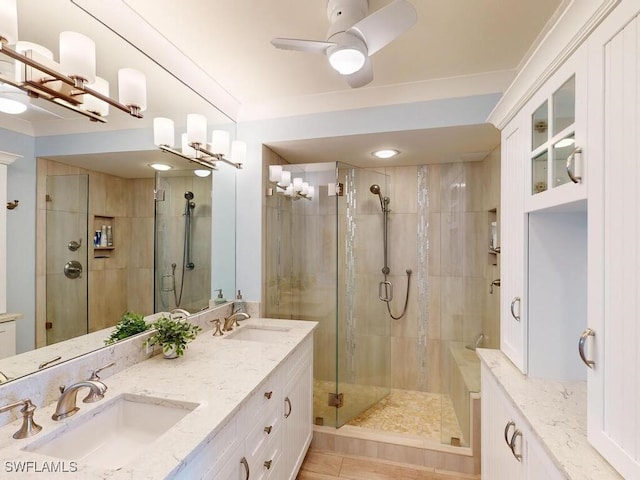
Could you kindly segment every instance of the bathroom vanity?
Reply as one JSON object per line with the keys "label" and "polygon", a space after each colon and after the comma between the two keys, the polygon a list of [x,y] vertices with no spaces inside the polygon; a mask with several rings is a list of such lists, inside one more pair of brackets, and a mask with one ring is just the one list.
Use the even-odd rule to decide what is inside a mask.
{"label": "bathroom vanity", "polygon": [[[102,380],[108,387],[105,398],[95,403],[81,403],[88,389],[81,389],[76,400],[80,410],[74,415],[57,422],[50,419],[56,407],[55,401],[37,409],[33,419],[44,428],[39,434],[18,441],[11,437],[21,424],[21,418],[0,428],[0,470],[9,473],[21,468],[20,478],[41,478],[44,470],[47,478],[70,478],[201,479],[294,479],[312,438],[312,358],[314,322],[267,319],[250,319],[222,336],[212,336],[213,330],[205,331],[191,344],[183,357],[167,360],[158,354]],[[51,381],[37,386],[41,389],[57,389],[57,384]],[[141,445],[138,440],[142,435],[148,438]],[[27,397],[33,385],[24,391]],[[145,349],[140,339],[138,349]]]}

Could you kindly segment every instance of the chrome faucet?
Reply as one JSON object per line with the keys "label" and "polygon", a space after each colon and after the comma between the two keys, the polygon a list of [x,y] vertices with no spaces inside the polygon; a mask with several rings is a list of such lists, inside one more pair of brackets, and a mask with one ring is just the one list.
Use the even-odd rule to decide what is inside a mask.
{"label": "chrome faucet", "polygon": [[244,312],[237,312],[224,319],[224,325],[222,331],[232,331],[234,326],[239,326],[238,319],[243,319],[245,320],[250,318],[250,315]]}
{"label": "chrome faucet", "polygon": [[6,375],[1,371],[0,372],[0,384],[3,383],[7,382],[8,381],[12,379]]}
{"label": "chrome faucet", "polygon": [[486,338],[486,336],[482,333],[480,333],[476,339],[474,345],[466,345],[465,347],[470,350],[474,351],[478,348],[479,348]]}
{"label": "chrome faucet", "polygon": [[107,388],[105,384],[98,380],[84,380],[76,383],[66,388],[61,386],[61,395],[58,401],[55,412],[51,418],[56,421],[69,417],[76,413],[79,409],[76,404],[77,391],[81,388],[86,387],[90,388],[91,392],[84,400],[85,404],[97,401],[103,398]]}
{"label": "chrome faucet", "polygon": [[173,320],[174,315],[179,317],[177,318],[186,318],[190,316],[190,312],[186,311],[185,309],[179,308],[174,308],[176,309],[171,310],[170,315]]}

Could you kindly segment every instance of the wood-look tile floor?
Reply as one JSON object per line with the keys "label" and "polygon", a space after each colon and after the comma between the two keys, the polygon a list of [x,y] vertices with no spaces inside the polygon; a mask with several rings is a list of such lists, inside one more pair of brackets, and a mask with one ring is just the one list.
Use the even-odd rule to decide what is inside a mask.
{"label": "wood-look tile floor", "polygon": [[296,480],[411,480],[460,480],[479,479],[479,476],[458,476],[454,474],[448,474],[427,469],[418,469],[386,462],[358,457],[342,456],[338,454],[321,452],[310,449],[304,461]]}

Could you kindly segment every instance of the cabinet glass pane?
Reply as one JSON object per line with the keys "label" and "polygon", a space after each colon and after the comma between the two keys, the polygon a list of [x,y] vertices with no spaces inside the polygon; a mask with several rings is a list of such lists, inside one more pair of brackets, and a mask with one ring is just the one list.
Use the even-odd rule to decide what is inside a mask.
{"label": "cabinet glass pane", "polygon": [[547,141],[548,137],[548,102],[546,101],[532,114],[532,151]]}
{"label": "cabinet glass pane", "polygon": [[574,149],[575,145],[574,133],[553,144],[553,185],[556,186],[570,182],[570,179],[567,173],[566,166],[566,162],[568,157]]}
{"label": "cabinet glass pane", "polygon": [[557,134],[575,122],[575,76],[573,76],[563,84],[553,95],[553,135]]}
{"label": "cabinet glass pane", "polygon": [[548,153],[546,150],[533,158],[532,159],[532,195],[543,192],[547,190],[547,173]]}

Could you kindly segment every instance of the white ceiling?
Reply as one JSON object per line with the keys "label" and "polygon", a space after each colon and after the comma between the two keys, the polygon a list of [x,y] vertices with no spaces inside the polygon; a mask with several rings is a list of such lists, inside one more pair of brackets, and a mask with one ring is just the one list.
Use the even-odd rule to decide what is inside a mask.
{"label": "white ceiling", "polygon": [[[324,40],[327,28],[326,0],[186,0],[123,0],[221,86],[238,105],[235,120],[243,121],[464,96],[503,92],[552,22],[568,4],[567,0],[411,0],[418,13],[418,23],[394,42],[373,56],[374,81],[361,89],[350,89],[329,66],[324,56],[275,49],[269,41],[276,36]],[[99,74],[114,77],[115,71],[127,61],[144,70],[149,79],[149,108],[145,120],[135,125],[146,126],[155,115],[183,115],[204,102],[161,69],[84,14],[68,0],[20,0],[21,17],[20,38],[47,44],[57,55],[57,33],[65,29],[80,30],[97,40]],[[353,158],[355,150],[370,152],[380,143],[397,146],[404,153],[398,161],[404,164],[445,161],[456,158],[477,158],[481,152],[488,152],[500,142],[497,131],[486,125],[430,130],[280,143],[269,146],[292,162],[315,162],[318,143],[336,159]],[[54,134],[63,131],[95,131],[103,127],[78,118],[63,121],[66,128],[60,128],[61,121],[48,119],[32,123],[34,134]],[[370,13],[388,4],[391,0],[370,0]],[[120,128],[120,112],[114,112],[109,128]],[[7,126],[7,116],[0,116],[0,126]],[[191,101],[177,101],[184,93]],[[132,57],[120,53],[128,47]],[[11,118],[13,126],[24,121]],[[75,20],[83,27],[74,27]]]}

